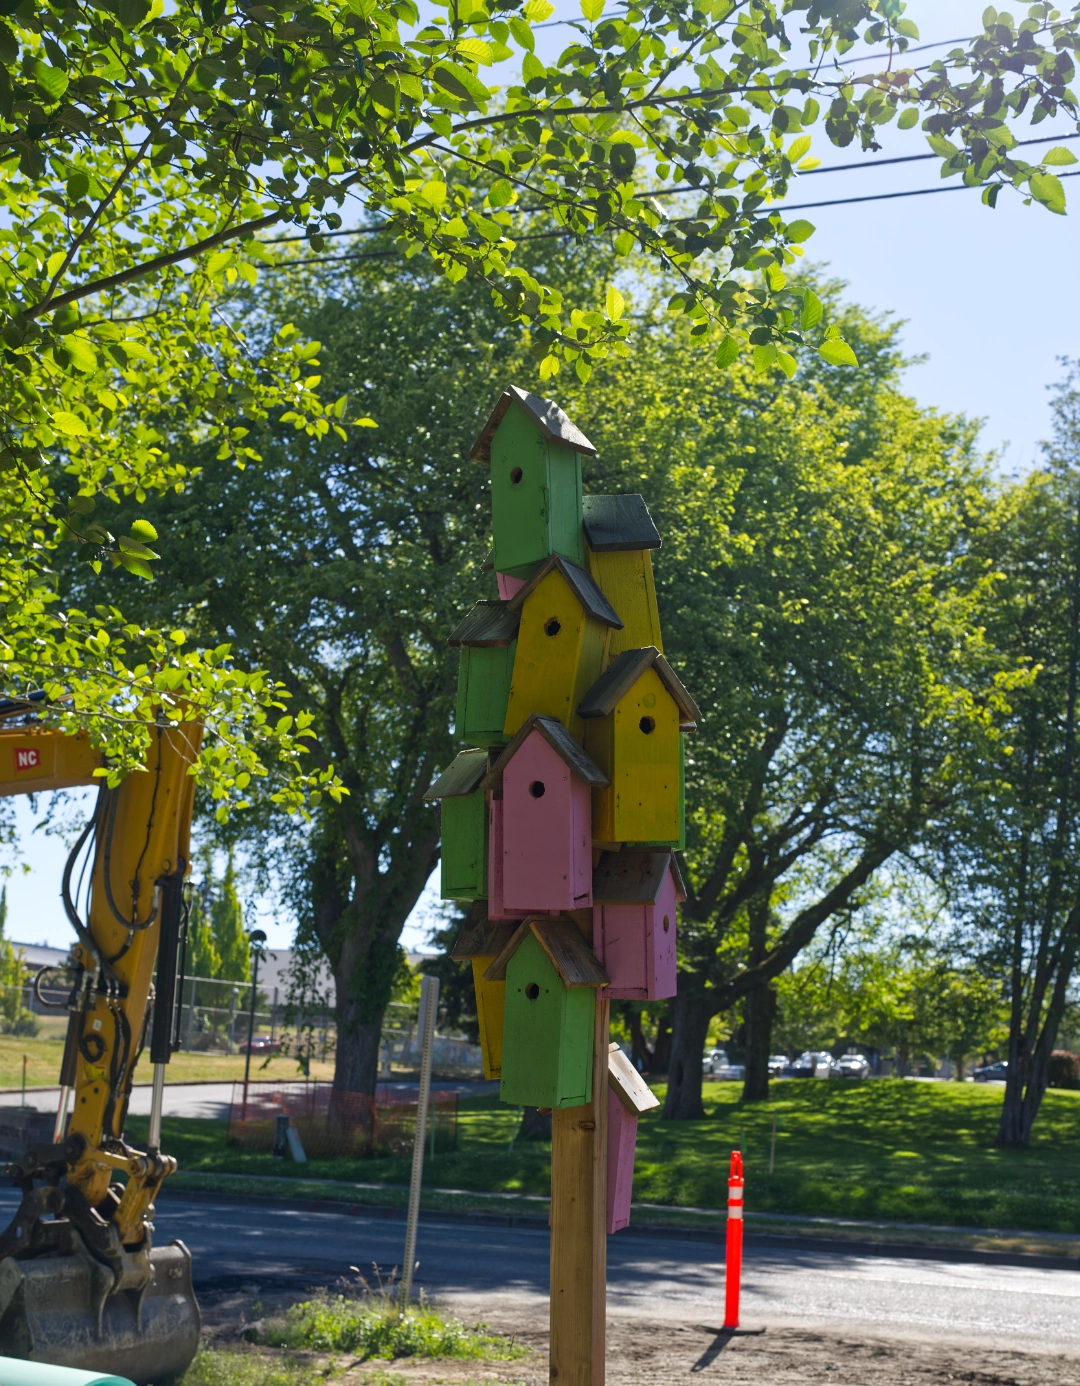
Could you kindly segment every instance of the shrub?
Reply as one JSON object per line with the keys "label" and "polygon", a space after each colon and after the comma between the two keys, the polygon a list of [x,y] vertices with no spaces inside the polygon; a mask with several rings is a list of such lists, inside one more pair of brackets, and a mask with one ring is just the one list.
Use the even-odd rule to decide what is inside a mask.
{"label": "shrub", "polygon": [[469,1359],[510,1359],[522,1356],[525,1350],[479,1324],[472,1328],[444,1317],[424,1302],[400,1310],[391,1295],[366,1292],[358,1298],[324,1294],[290,1307],[283,1321],[268,1326],[264,1335],[266,1343],[289,1348],[348,1352],[360,1358],[390,1359],[410,1356]]}
{"label": "shrub", "polygon": [[1053,1088],[1080,1090],[1080,1056],[1070,1051],[1059,1050],[1052,1053],[1049,1065],[1049,1086]]}

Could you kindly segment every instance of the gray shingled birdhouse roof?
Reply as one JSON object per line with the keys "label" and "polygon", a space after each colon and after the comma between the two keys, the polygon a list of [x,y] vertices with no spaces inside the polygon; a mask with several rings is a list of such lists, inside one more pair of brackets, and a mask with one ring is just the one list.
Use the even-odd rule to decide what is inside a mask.
{"label": "gray shingled birdhouse roof", "polygon": [[511,610],[508,603],[498,600],[480,600],[458,624],[446,642],[452,647],[490,648],[507,646],[516,638],[520,622],[520,609]]}
{"label": "gray shingled birdhouse roof", "polygon": [[685,902],[686,892],[676,858],[670,850],[656,850],[624,849],[620,851],[604,851],[594,871],[593,880],[593,899],[595,904],[653,904],[658,898],[668,871],[674,874],[677,898]]}
{"label": "gray shingled birdhouse roof", "polygon": [[583,496],[583,521],[586,538],[593,551],[602,552],[659,549],[662,541],[642,496],[636,494]]}
{"label": "gray shingled birdhouse roof", "polygon": [[529,716],[510,742],[502,751],[483,781],[485,789],[498,791],[501,787],[504,769],[530,734],[535,731],[542,736],[580,780],[591,787],[602,787],[609,784],[608,778],[571,736],[558,719],[534,713]]}
{"label": "gray shingled birdhouse roof", "polygon": [[474,460],[490,464],[490,443],[500,423],[512,405],[520,407],[548,438],[581,453],[596,456],[596,448],[554,402],[525,391],[515,386],[510,386],[500,397],[471,451],[470,457]]}
{"label": "gray shingled birdhouse roof", "polygon": [[701,719],[699,709],[662,654],[653,645],[639,649],[624,651],[615,658],[604,673],[588,691],[576,711],[584,719],[603,717],[613,712],[616,705],[630,690],[644,672],[653,667],[679,708],[681,723],[684,729],[695,729]]}
{"label": "gray shingled birdhouse roof", "polygon": [[507,605],[512,611],[519,611],[526,600],[545,577],[553,570],[559,571],[587,614],[599,622],[615,629],[622,629],[623,623],[595,581],[585,569],[557,554],[551,554],[537,572],[511,599]]}
{"label": "gray shingled birdhouse roof", "polygon": [[473,793],[488,769],[488,751],[482,748],[465,750],[459,753],[453,762],[442,773],[423,796],[423,801],[435,801],[443,798],[464,796]]}
{"label": "gray shingled birdhouse roof", "polygon": [[609,985],[610,979],[573,921],[547,917],[526,919],[515,931],[508,944],[483,973],[486,980],[505,980],[507,965],[523,941],[531,934],[535,937],[566,987],[598,987]]}

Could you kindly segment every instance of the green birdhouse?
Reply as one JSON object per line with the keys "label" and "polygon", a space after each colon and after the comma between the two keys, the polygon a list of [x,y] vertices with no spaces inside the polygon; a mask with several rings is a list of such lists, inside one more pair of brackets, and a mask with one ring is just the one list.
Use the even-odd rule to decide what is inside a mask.
{"label": "green birdhouse", "polygon": [[573,921],[548,917],[526,919],[484,974],[488,981],[506,980],[500,1088],[500,1100],[511,1104],[555,1108],[581,1106],[591,1101],[596,988],[607,985],[608,977]]}
{"label": "green birdhouse", "polygon": [[595,455],[595,448],[555,403],[512,386],[503,393],[472,450],[471,458],[490,464],[494,568],[498,573],[527,579],[543,560],[555,552],[583,567],[585,558],[582,524],[582,455]]}
{"label": "green birdhouse", "polygon": [[504,746],[508,739],[504,730],[517,644],[520,609],[511,611],[505,602],[480,600],[459,624],[449,638],[448,645],[460,649],[456,715],[456,733],[459,738],[481,747]]}
{"label": "green birdhouse", "polygon": [[487,898],[488,810],[486,792],[478,786],[489,768],[486,749],[469,749],[460,753],[423,796],[426,802],[440,801],[442,808],[441,833],[441,898],[464,901]]}

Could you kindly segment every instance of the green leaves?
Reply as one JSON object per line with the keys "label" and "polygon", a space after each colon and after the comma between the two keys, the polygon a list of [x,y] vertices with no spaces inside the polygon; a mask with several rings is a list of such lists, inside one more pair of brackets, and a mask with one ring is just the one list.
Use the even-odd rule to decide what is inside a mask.
{"label": "green leaves", "polygon": [[840,338],[832,338],[822,343],[818,350],[818,354],[829,364],[835,366],[858,366],[858,361],[854,352],[850,345]]}
{"label": "green leaves", "polygon": [[605,311],[608,318],[614,321],[621,319],[625,306],[625,300],[621,292],[612,285],[607,289],[605,304]]}
{"label": "green leaves", "polygon": [[800,327],[803,332],[810,330],[820,322],[823,315],[823,306],[820,299],[812,289],[807,289],[803,295],[802,307],[800,317]]}
{"label": "green leaves", "polygon": [[68,87],[68,78],[61,70],[54,68],[39,60],[34,66],[34,77],[37,84],[49,99],[55,102],[62,98]]}
{"label": "green leaves", "polygon": [[1065,192],[1060,180],[1052,174],[1033,174],[1029,181],[1029,188],[1034,199],[1056,214],[1064,215],[1066,207]]}
{"label": "green leaves", "polygon": [[1077,157],[1071,150],[1062,146],[1056,146],[1041,156],[1041,163],[1050,166],[1065,166],[1074,164],[1078,162]]}
{"label": "green leaves", "polygon": [[581,12],[585,19],[592,22],[598,19],[602,14],[604,10],[604,0],[580,0],[580,6]]}

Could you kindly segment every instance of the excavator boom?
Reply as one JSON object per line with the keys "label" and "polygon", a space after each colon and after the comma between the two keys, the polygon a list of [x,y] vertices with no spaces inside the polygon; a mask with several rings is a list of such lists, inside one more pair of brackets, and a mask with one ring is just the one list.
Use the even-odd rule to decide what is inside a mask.
{"label": "excavator boom", "polygon": [[[70,959],[71,987],[56,1127],[51,1145],[33,1145],[7,1171],[23,1191],[22,1204],[0,1239],[0,1355],[113,1372],[144,1386],[180,1375],[195,1356],[201,1320],[191,1284],[190,1254],[180,1241],[159,1249],[153,1246],[154,1197],[177,1163],[159,1149],[164,1069],[172,1052],[174,996],[185,915],[183,884],[189,861],[194,779],[189,771],[200,749],[201,726],[190,723],[153,725],[145,764],[109,790],[100,774],[104,762],[84,735],[69,736],[34,724],[0,729],[0,796],[98,784],[96,807],[66,865],[61,894],[76,937]],[[154,1071],[154,1098],[147,1150],[136,1150],[125,1141],[124,1129],[136,1063],[148,1040]]]}

